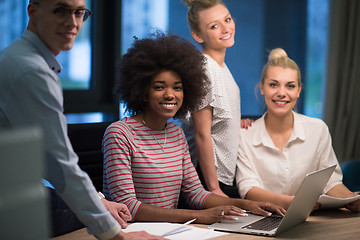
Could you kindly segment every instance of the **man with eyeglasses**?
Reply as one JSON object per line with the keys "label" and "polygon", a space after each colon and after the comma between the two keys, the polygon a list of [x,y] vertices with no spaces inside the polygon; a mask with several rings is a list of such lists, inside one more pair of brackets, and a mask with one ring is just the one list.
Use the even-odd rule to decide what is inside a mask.
{"label": "man with eyeglasses", "polygon": [[[54,235],[63,234],[83,226],[78,219],[88,228],[89,233],[93,234],[100,239],[164,239],[144,232],[125,233],[120,230],[127,226],[126,222],[131,218],[128,210],[125,205],[107,201],[97,193],[88,175],[80,169],[77,163],[78,158],[73,149],[67,135],[67,126],[65,117],[63,113],[63,99],[61,83],[58,75],[62,69],[55,57],[62,51],[70,50],[83,24],[92,13],[85,8],[85,0],[30,0],[28,7],[29,23],[21,39],[15,41],[7,48],[0,53],[0,128],[14,128],[37,125],[43,128],[45,149],[46,167],[45,178],[53,184],[57,193],[51,191],[52,219],[55,223],[53,227]],[[65,214],[66,219],[56,219],[59,213],[62,218]],[[67,209],[67,204],[71,210]]]}

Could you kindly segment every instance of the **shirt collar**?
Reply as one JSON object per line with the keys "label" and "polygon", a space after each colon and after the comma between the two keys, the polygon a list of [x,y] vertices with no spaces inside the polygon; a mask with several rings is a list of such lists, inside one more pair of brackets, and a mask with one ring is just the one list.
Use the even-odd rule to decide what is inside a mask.
{"label": "shirt collar", "polygon": [[[259,127],[255,133],[255,136],[253,142],[254,146],[263,145],[270,148],[275,148],[275,147],[271,139],[271,138],[266,129],[265,122],[264,120],[267,113],[265,113],[261,118],[256,121],[259,121]],[[291,142],[296,140],[297,139],[304,141],[305,139],[305,132],[302,124],[300,123],[299,118],[299,114],[293,111],[294,121],[294,125],[292,133],[288,142]]]}
{"label": "shirt collar", "polygon": [[62,67],[53,54],[49,49],[36,34],[31,31],[27,29],[24,32],[22,37],[34,45],[34,46],[40,53],[43,56],[49,67],[49,68],[53,70],[56,75],[60,74]]}
{"label": "shirt collar", "polygon": [[258,146],[258,145],[262,144],[265,146],[273,148],[273,146],[274,146],[270,137],[266,129],[265,122],[265,120],[264,120],[267,113],[265,113],[262,117],[257,120],[259,125],[259,126],[256,132],[255,131],[254,143],[253,141],[254,146]]}
{"label": "shirt collar", "polygon": [[305,141],[305,132],[304,127],[301,123],[299,119],[299,114],[293,111],[294,120],[294,124],[293,131],[290,137],[289,142],[293,141],[297,139],[299,139],[303,141]]}

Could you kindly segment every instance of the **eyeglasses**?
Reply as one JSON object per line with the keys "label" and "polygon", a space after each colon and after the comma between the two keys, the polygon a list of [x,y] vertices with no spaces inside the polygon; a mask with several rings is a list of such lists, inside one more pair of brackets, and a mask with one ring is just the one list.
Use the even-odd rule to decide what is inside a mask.
{"label": "eyeglasses", "polygon": [[48,11],[57,17],[57,18],[62,19],[74,14],[76,19],[80,19],[84,22],[87,20],[92,13],[90,10],[83,8],[85,9],[79,8],[81,9],[73,9],[65,7],[58,7],[54,9],[49,9],[45,7],[41,6],[40,6],[38,2],[34,2],[34,4],[38,5],[39,7],[44,9]]}
{"label": "eyeglasses", "polygon": [[70,15],[74,14],[77,19],[82,19],[83,22],[85,22],[92,13],[90,10],[86,9],[72,9],[64,7],[57,7],[59,8],[55,8],[52,12],[56,17],[60,18],[64,18]]}

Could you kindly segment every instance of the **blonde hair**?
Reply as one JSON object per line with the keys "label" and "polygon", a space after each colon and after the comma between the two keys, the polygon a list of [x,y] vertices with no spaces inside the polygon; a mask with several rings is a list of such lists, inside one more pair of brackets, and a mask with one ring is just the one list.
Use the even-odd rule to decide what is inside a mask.
{"label": "blonde hair", "polygon": [[269,67],[276,66],[285,68],[289,68],[297,71],[298,77],[298,86],[301,87],[301,76],[299,68],[297,64],[293,60],[289,58],[285,50],[281,48],[274,48],[270,53],[268,57],[268,61],[265,65],[263,69],[260,83],[263,84]]}
{"label": "blonde hair", "polygon": [[192,32],[198,33],[200,32],[199,21],[199,12],[210,8],[219,4],[224,5],[222,6],[226,7],[225,3],[221,0],[182,0],[189,8],[187,16],[188,18],[188,23],[190,28]]}

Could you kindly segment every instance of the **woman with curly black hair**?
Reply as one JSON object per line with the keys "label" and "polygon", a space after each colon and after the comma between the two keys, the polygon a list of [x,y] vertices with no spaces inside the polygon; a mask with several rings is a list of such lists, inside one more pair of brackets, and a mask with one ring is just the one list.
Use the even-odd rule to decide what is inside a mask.
{"label": "woman with curly black hair", "polygon": [[[206,191],[201,184],[196,171],[191,161],[185,136],[181,128],[172,122],[167,121],[171,118],[183,117],[201,102],[206,90],[207,82],[202,55],[191,43],[177,36],[158,33],[147,39],[137,40],[124,56],[121,63],[119,83],[116,88],[122,101],[127,105],[127,109],[132,115],[110,125],[106,131],[103,140],[104,166],[104,193],[107,199],[126,204],[131,212],[134,221],[155,221],[184,222],[190,219],[197,218],[196,222],[209,224],[224,219],[232,219],[231,215],[243,216],[245,212],[241,208],[265,215],[271,214],[267,210],[282,214],[284,210],[271,204],[238,199],[232,199],[219,196]],[[181,191],[190,206],[195,209],[209,208],[205,210],[176,209]]]}
{"label": "woman with curly black hair", "polygon": [[121,101],[125,103],[130,114],[135,115],[144,111],[146,106],[143,99],[146,98],[150,86],[149,83],[154,77],[165,69],[172,71],[178,74],[182,81],[184,95],[192,97],[184,97],[181,108],[175,114],[174,118],[183,117],[190,111],[195,110],[207,90],[207,77],[204,71],[203,58],[201,54],[190,42],[175,35],[165,36],[162,32],[158,32],[152,35],[156,38],[149,38],[135,41],[132,48],[123,56],[120,71],[120,80],[114,90],[119,94]]}

